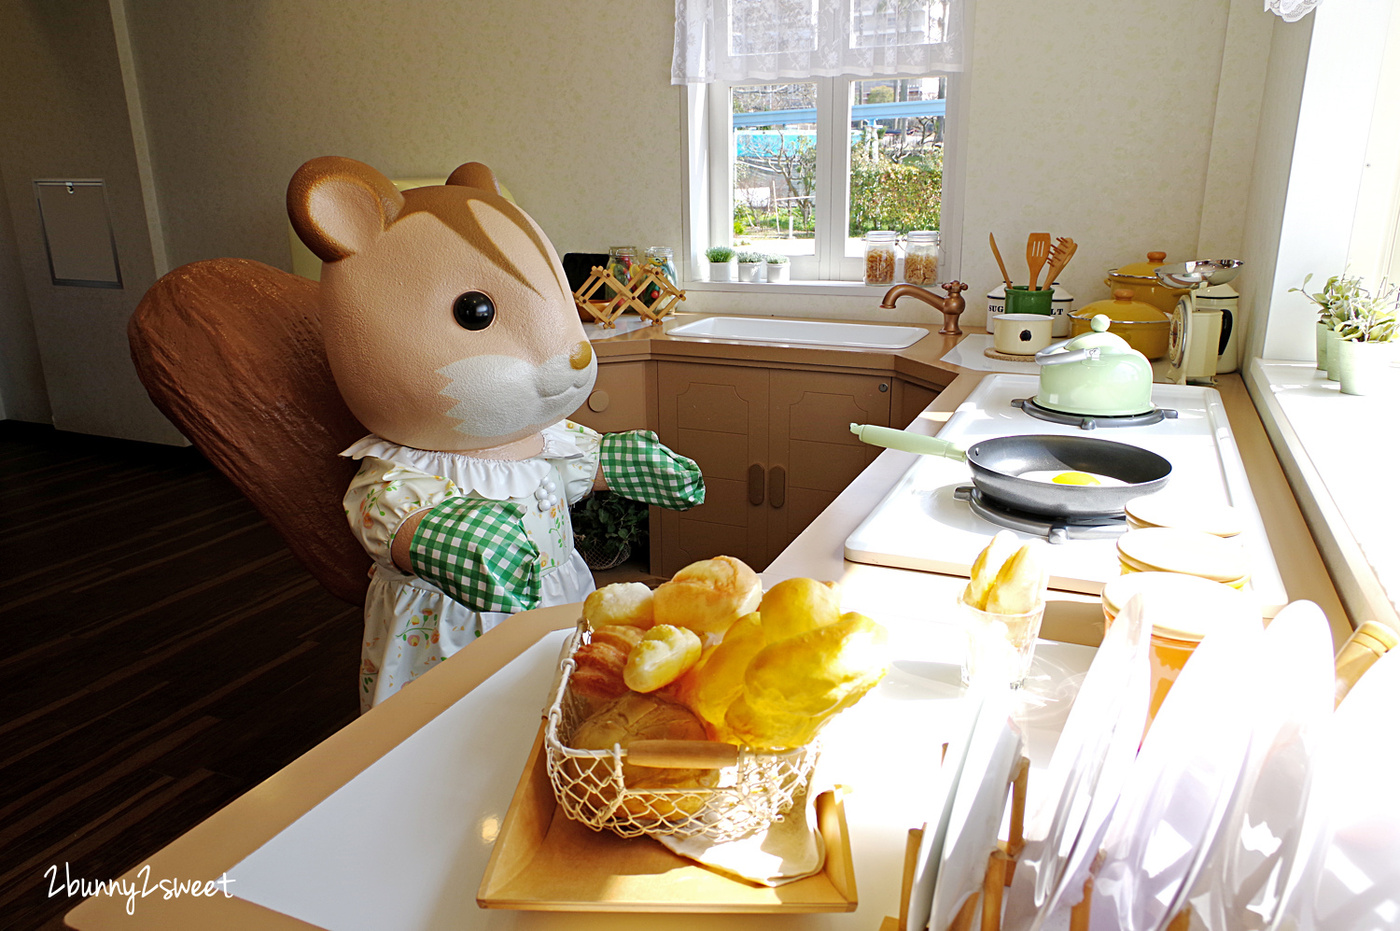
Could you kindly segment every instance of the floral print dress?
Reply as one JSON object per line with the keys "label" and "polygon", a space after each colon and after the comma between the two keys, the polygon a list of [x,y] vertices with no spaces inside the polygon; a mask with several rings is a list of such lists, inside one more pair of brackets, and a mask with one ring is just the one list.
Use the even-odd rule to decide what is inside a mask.
{"label": "floral print dress", "polygon": [[599,464],[600,434],[566,420],[543,431],[545,449],[533,459],[514,461],[478,459],[465,454],[427,451],[395,445],[370,434],[340,454],[362,463],[343,501],[352,529],[373,560],[366,603],[360,684],[361,711],[384,700],[506,618],[510,613],[473,611],[428,581],[397,569],[389,552],[395,532],[408,516],[454,497],[517,503],[523,510],[525,532],[540,551],[541,606],[579,602],[595,588],[591,573],[574,547],[569,507],[592,491]]}

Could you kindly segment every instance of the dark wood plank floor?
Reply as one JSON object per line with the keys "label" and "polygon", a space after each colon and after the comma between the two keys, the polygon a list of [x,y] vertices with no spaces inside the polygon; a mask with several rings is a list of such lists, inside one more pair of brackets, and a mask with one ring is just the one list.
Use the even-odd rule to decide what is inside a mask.
{"label": "dark wood plank floor", "polygon": [[356,717],[360,621],[359,611],[323,591],[246,501],[194,451],[67,434],[37,426],[0,421],[0,632],[0,842],[0,928],[55,929],[76,900],[50,895],[49,868],[92,880],[114,879]]}
{"label": "dark wood plank floor", "polygon": [[[0,629],[6,636],[0,655],[0,915],[0,929],[57,929],[78,899],[52,894],[49,871],[97,882],[118,877],[356,717],[361,612],[321,590],[247,501],[195,451],[57,432],[47,427],[0,420]],[[657,584],[642,558],[596,575],[598,583],[638,580]]]}

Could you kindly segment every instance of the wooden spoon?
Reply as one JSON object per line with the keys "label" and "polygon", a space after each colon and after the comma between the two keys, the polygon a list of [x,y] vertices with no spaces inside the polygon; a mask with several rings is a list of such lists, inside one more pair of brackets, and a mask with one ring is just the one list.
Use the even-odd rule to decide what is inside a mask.
{"label": "wooden spoon", "polygon": [[1004,264],[1004,262],[995,241],[994,234],[989,233],[990,246],[1003,277],[1006,287],[1011,287],[1011,280]]}
{"label": "wooden spoon", "polygon": [[1060,237],[1051,249],[1049,268],[1046,278],[1047,287],[1052,286],[1055,281],[1073,256],[1078,247],[1073,239]]}
{"label": "wooden spoon", "polygon": [[1026,256],[1030,277],[1029,290],[1039,290],[1037,283],[1039,275],[1047,260],[1051,242],[1051,237],[1049,233],[1031,233],[1027,241]]}

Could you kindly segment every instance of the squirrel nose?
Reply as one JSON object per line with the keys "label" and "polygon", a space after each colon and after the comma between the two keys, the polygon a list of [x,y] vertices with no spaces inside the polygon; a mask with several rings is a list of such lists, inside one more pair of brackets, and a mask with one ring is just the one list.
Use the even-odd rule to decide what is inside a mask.
{"label": "squirrel nose", "polygon": [[593,357],[593,352],[589,341],[585,340],[578,343],[571,352],[569,356],[571,367],[576,370],[582,370],[588,367]]}

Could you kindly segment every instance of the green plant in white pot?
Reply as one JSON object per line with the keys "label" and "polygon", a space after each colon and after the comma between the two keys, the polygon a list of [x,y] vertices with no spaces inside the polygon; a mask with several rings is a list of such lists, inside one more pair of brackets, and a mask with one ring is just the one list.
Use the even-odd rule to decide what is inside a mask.
{"label": "green plant in white pot", "polygon": [[1400,312],[1400,293],[1395,286],[1382,281],[1378,294],[1373,296],[1363,289],[1343,302],[1334,317],[1337,340],[1330,350],[1338,354],[1340,392],[1355,395],[1373,394],[1381,389],[1389,372],[1393,357]]}
{"label": "green plant in white pot", "polygon": [[1326,371],[1329,380],[1339,380],[1336,360],[1332,359],[1330,349],[1337,339],[1336,330],[1339,314],[1348,313],[1348,301],[1363,292],[1360,276],[1331,275],[1320,292],[1310,293],[1306,290],[1312,276],[1310,272],[1304,279],[1302,287],[1290,289],[1303,295],[1318,307],[1318,319],[1316,325],[1316,347],[1317,369]]}
{"label": "green plant in white pot", "polygon": [[705,253],[710,265],[709,281],[714,282],[727,282],[732,280],[733,276],[731,264],[736,254],[732,247],[720,245],[708,248]]}
{"label": "green plant in white pot", "polygon": [[761,253],[754,251],[740,251],[737,255],[739,277],[738,280],[742,282],[758,282],[763,274],[765,256]]}
{"label": "green plant in white pot", "polygon": [[789,257],[782,255],[771,254],[766,257],[767,280],[771,283],[786,282],[790,277],[790,270]]}

